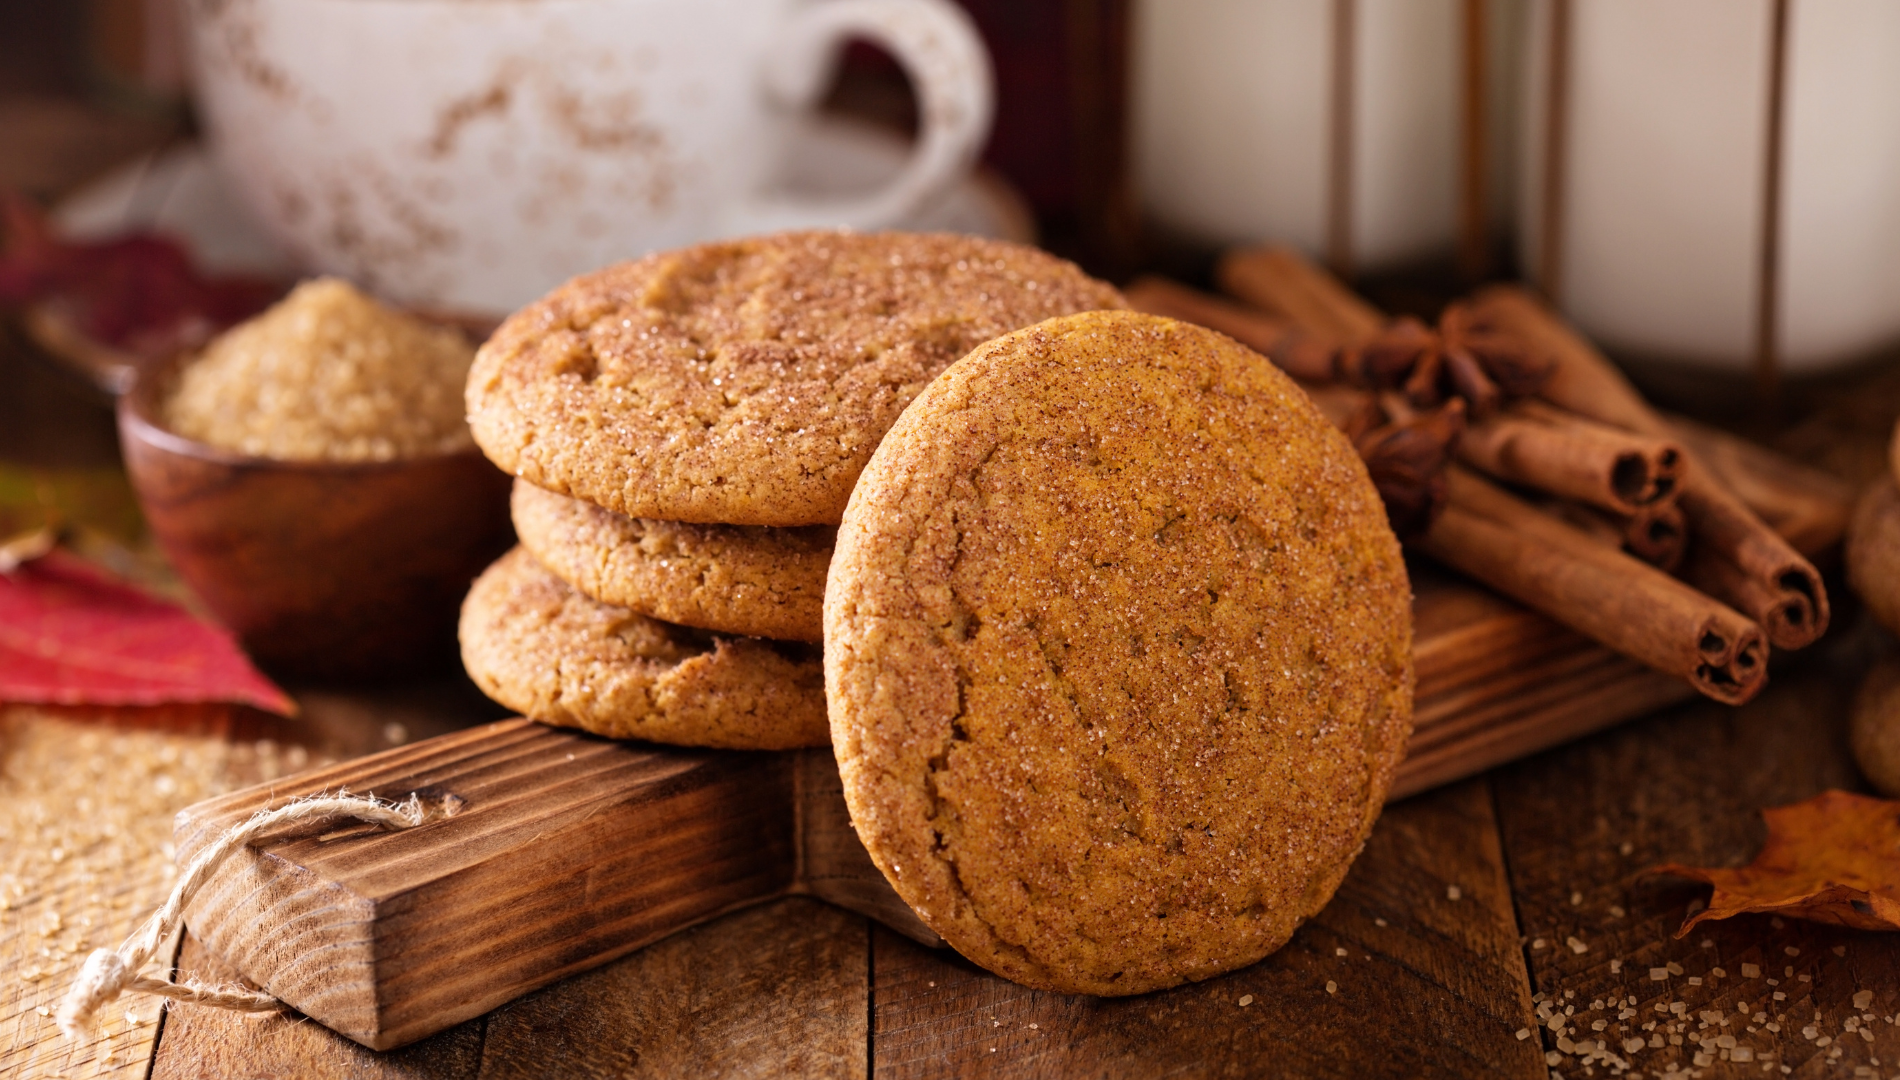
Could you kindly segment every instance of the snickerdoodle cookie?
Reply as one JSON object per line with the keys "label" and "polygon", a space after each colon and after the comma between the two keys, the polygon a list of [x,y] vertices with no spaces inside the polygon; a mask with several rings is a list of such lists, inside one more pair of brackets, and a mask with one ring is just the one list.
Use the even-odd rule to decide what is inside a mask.
{"label": "snickerdoodle cookie", "polygon": [[484,693],[531,718],[607,736],[695,746],[741,749],[777,749],[824,745],[828,737],[818,650],[808,646],[722,637],[662,622],[581,596],[518,547],[489,568],[475,583],[463,606],[460,631],[465,668]]}
{"label": "snickerdoodle cookie", "polygon": [[970,959],[1030,987],[1105,995],[1131,994],[1207,977],[1254,962],[1279,946],[1331,897],[1374,822],[1411,727],[1410,588],[1399,548],[1360,458],[1303,393],[1264,359],[1222,335],[1177,321],[1119,311],[1053,319],[980,346],[934,381],[905,411],[867,465],[846,510],[827,584],[824,658],[833,742],[854,824],[878,866],[921,918]]}
{"label": "snickerdoodle cookie", "polygon": [[819,231],[786,233],[659,253],[574,279],[508,319],[479,351],[466,388],[472,435],[493,462],[529,482],[635,517],[700,523],[786,526],[836,524],[864,463],[903,408],[939,372],[982,341],[1055,315],[1124,305],[1117,291],[1060,259],[1021,245],[954,235]]}
{"label": "snickerdoodle cookie", "polygon": [[790,528],[690,524],[629,517],[516,480],[512,498],[512,517],[519,539],[540,563],[590,597],[674,623],[722,632],[814,643],[822,640],[822,598],[836,529],[824,525]]}

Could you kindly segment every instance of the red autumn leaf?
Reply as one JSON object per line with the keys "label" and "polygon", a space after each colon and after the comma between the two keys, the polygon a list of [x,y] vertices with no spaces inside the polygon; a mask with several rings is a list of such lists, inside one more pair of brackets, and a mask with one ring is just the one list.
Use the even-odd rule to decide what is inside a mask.
{"label": "red autumn leaf", "polygon": [[1900,930],[1900,802],[1831,790],[1800,803],[1763,810],[1769,838],[1750,865],[1734,869],[1716,869],[1667,864],[1649,871],[1705,881],[1715,887],[1707,908],[1687,920],[1675,935],[1679,938],[1700,922],[1751,912],[1766,912],[1860,929]]}
{"label": "red autumn leaf", "polygon": [[87,337],[149,359],[160,359],[180,349],[196,347],[217,332],[262,310],[283,291],[277,283],[242,276],[207,277],[197,271],[183,246],[164,236],[136,234],[99,242],[76,243],[59,238],[29,201],[0,191],[0,306],[48,302],[66,313]]}
{"label": "red autumn leaf", "polygon": [[112,579],[80,558],[57,550],[0,575],[0,703],[142,705],[210,701],[248,704],[283,715],[294,715],[297,706],[285,693],[254,668],[227,632],[195,617],[180,607]]}

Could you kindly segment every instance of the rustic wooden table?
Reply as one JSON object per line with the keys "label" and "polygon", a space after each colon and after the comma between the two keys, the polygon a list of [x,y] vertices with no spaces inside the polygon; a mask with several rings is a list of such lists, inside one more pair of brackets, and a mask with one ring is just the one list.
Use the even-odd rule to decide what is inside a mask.
{"label": "rustic wooden table", "polygon": [[[1900,938],[1750,916],[1671,936],[1706,889],[1642,873],[1662,861],[1723,866],[1748,860],[1764,836],[1758,811],[1833,787],[1864,789],[1846,749],[1845,712],[1863,669],[1892,643],[1845,602],[1829,639],[1802,657],[1777,657],[1770,689],[1744,709],[1688,704],[1389,807],[1336,899],[1282,950],[1258,965],[1208,982],[1132,999],[1096,1000],[1028,991],[818,901],[791,899],[728,915],[397,1052],[377,1055],[294,1016],[249,1017],[131,997],[115,1007],[97,1038],[69,1044],[50,1017],[87,949],[117,944],[168,890],[170,814],[206,795],[494,717],[495,711],[456,679],[378,689],[296,688],[307,712],[298,722],[272,722],[231,709],[0,710],[0,1075],[28,1077],[425,1077],[763,1075],[884,1076],[1900,1076]],[[0,346],[0,482],[57,483],[111,469],[113,447],[102,403],[9,338]],[[1900,407],[1889,378],[1789,436],[1790,444],[1852,476],[1879,465],[1878,438]],[[220,963],[188,936],[178,945],[178,968],[215,978]]]}

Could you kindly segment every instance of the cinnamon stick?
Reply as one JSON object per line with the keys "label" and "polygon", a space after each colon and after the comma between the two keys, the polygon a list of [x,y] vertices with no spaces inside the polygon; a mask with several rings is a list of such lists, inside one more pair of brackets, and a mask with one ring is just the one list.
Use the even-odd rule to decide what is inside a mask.
{"label": "cinnamon stick", "polygon": [[1215,278],[1221,289],[1242,300],[1280,316],[1342,347],[1357,346],[1378,335],[1387,322],[1381,313],[1347,289],[1341,282],[1290,247],[1267,245],[1228,251],[1217,264]]}
{"label": "cinnamon stick", "polygon": [[1441,561],[1517,599],[1614,650],[1664,672],[1684,677],[1703,695],[1731,705],[1750,700],[1765,682],[1768,647],[1761,628],[1728,606],[1542,512],[1455,464],[1446,471],[1448,503],[1440,517],[1414,542],[1417,547]]}
{"label": "cinnamon stick", "polygon": [[1680,508],[1671,502],[1655,503],[1626,518],[1596,507],[1561,499],[1535,500],[1536,507],[1575,527],[1592,539],[1621,550],[1667,573],[1675,573],[1687,549],[1687,530]]}
{"label": "cinnamon stick", "polygon": [[1678,444],[1598,423],[1540,402],[1524,401],[1495,416],[1470,424],[1459,444],[1459,459],[1498,479],[1535,488],[1627,516],[1658,502],[1675,500],[1683,453]]}
{"label": "cinnamon stick", "polygon": [[1666,572],[1674,573],[1681,565],[1689,545],[1689,535],[1686,517],[1678,503],[1671,501],[1646,506],[1622,522],[1624,529],[1623,548],[1635,557]]}
{"label": "cinnamon stick", "polygon": [[1265,355],[1292,377],[1319,383],[1330,382],[1335,378],[1335,348],[1285,320],[1156,276],[1142,276],[1122,291],[1135,310],[1185,321],[1223,333]]}
{"label": "cinnamon stick", "polygon": [[1855,488],[1838,477],[1793,460],[1766,447],[1673,414],[1667,418],[1678,440],[1750,509],[1799,552],[1811,559],[1840,542],[1846,531],[1856,498]]}
{"label": "cinnamon stick", "polygon": [[1574,527],[1590,538],[1613,548],[1623,548],[1625,532],[1622,520],[1593,507],[1563,499],[1530,497],[1529,501],[1538,509]]}
{"label": "cinnamon stick", "polygon": [[[1758,620],[1776,646],[1795,650],[1813,642],[1825,632],[1831,614],[1825,588],[1815,567],[1756,515],[1693,454],[1684,452],[1680,501],[1693,542],[1687,566],[1689,579]],[[1555,359],[1555,367],[1539,393],[1548,401],[1603,422],[1663,439],[1673,437],[1668,424],[1597,350],[1522,288],[1496,285],[1480,293],[1472,303],[1474,325],[1511,331],[1533,341]]]}

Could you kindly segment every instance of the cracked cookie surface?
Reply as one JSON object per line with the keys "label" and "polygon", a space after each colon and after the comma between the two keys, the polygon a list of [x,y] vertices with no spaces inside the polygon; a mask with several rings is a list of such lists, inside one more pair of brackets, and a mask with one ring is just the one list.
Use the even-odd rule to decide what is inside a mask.
{"label": "cracked cookie surface", "polygon": [[903,408],[938,373],[980,342],[1058,314],[1125,306],[1118,292],[1067,262],[1023,245],[945,234],[798,232],[696,246],[649,256],[575,279],[509,318],[479,350],[465,393],[471,430],[484,452],[502,468],[530,482],[635,517],[702,523],[783,526],[836,524],[862,466]]}
{"label": "cracked cookie surface", "polygon": [[815,643],[822,640],[822,597],[836,529],[825,526],[778,528],[762,526],[698,525],[629,517],[516,480],[512,496],[512,519],[521,542],[542,564],[589,597],[673,623],[733,634]]}
{"label": "cracked cookie surface", "polygon": [[464,603],[459,629],[464,664],[471,678],[491,697],[533,719],[603,735],[690,746],[738,749],[781,749],[824,745],[828,739],[820,660],[814,647],[716,635],[655,620],[620,607],[603,604],[576,592],[518,546],[479,576]]}
{"label": "cracked cookie surface", "polygon": [[979,347],[940,377],[903,414],[865,469],[840,528],[826,596],[824,657],[833,741],[855,827],[881,870],[922,919],[971,960],[1030,987],[1103,995],[1133,994],[1211,976],[1259,960],[1328,901],[1370,831],[1411,728],[1410,590],[1399,547],[1359,457],[1295,385],[1257,354],[1210,330],[1130,312],[1101,312],[1051,320]]}

